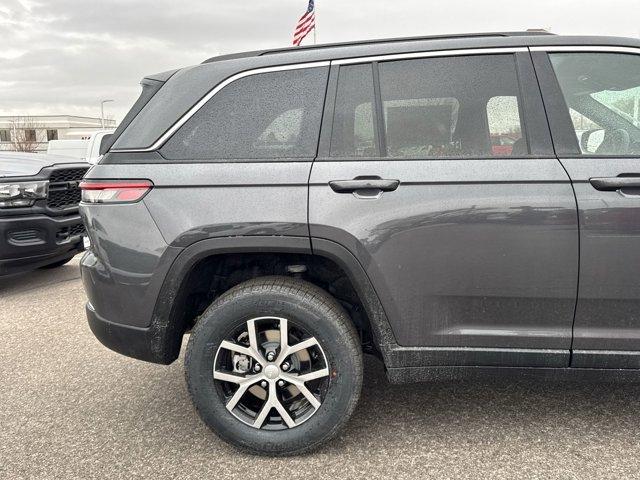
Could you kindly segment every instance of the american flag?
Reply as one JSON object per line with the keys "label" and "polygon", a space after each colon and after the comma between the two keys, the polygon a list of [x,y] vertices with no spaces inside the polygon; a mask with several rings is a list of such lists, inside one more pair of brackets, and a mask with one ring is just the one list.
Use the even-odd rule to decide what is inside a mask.
{"label": "american flag", "polygon": [[315,5],[314,0],[309,0],[308,8],[304,15],[299,20],[294,33],[293,44],[295,46],[299,46],[303,40],[311,31],[315,29]]}

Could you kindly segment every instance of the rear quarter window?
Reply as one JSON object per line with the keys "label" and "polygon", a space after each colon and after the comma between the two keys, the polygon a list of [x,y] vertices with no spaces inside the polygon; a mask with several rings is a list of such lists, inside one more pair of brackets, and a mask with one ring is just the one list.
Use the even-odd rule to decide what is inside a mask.
{"label": "rear quarter window", "polygon": [[167,160],[194,161],[226,161],[282,159],[312,159],[316,156],[328,71],[327,66],[251,75],[235,81],[220,91],[211,99],[172,136],[160,152]]}

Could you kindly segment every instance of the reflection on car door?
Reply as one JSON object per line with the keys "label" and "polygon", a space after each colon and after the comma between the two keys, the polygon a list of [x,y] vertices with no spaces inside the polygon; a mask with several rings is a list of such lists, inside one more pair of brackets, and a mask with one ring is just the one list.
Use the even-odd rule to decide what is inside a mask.
{"label": "reflection on car door", "polygon": [[579,293],[575,318],[572,367],[640,368],[640,133],[637,108],[640,103],[640,55],[599,52],[573,52],[566,51],[535,52],[534,56],[552,126],[554,140],[560,160],[572,179],[579,209],[581,243]]}
{"label": "reflection on car door", "polygon": [[[553,154],[549,132],[529,55],[511,52],[494,55],[455,56],[333,66],[327,109],[322,136],[320,154],[312,169],[310,180],[310,236],[331,240],[345,246],[364,267],[384,307],[399,348],[412,352],[414,364],[568,366],[576,293],[578,258],[578,236],[575,200],[568,176]],[[508,149],[492,149],[492,139],[501,136],[514,140]]]}

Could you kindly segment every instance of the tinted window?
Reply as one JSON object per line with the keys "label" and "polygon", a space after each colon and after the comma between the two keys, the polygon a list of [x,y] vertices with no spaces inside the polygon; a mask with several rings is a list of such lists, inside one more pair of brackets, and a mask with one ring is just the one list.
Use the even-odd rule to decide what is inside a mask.
{"label": "tinted window", "polygon": [[549,55],[571,116],[572,125],[577,137],[582,153],[588,155],[640,155],[640,65],[640,56],[623,54],[605,53],[563,53]]}
{"label": "tinted window", "polygon": [[375,132],[374,99],[374,91],[371,65],[340,66],[331,145],[331,156],[346,157],[356,157],[379,156],[379,151]]}
{"label": "tinted window", "polygon": [[[388,156],[393,157],[485,157],[509,155],[513,152],[526,156],[528,151],[523,135],[523,126],[521,120],[519,90],[514,57],[510,55],[496,55],[419,59],[380,63],[380,80]],[[514,143],[508,148],[492,148],[492,135],[510,135]]]}
{"label": "tinted window", "polygon": [[161,150],[162,155],[172,160],[286,159],[314,158],[316,154],[328,68],[314,68],[253,75],[237,80],[220,91],[180,128]]}

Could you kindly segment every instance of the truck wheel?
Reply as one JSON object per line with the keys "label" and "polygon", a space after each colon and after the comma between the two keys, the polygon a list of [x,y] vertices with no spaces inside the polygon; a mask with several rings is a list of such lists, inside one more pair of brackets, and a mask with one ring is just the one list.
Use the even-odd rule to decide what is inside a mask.
{"label": "truck wheel", "polygon": [[358,401],[362,383],[362,353],[358,335],[346,312],[336,300],[319,287],[301,280],[285,277],[263,277],[240,284],[219,297],[202,315],[193,329],[188,344],[185,363],[187,383],[191,397],[201,418],[222,439],[240,448],[257,454],[272,455],[298,454],[314,449],[334,436],[350,417]]}

